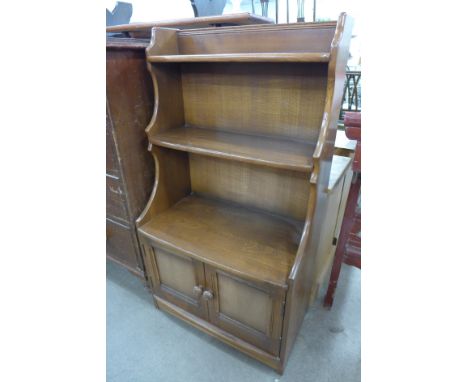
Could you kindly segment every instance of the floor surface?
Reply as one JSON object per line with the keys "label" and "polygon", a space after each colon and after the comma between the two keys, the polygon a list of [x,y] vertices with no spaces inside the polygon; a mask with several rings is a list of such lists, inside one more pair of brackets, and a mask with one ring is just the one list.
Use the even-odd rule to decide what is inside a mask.
{"label": "floor surface", "polygon": [[107,382],[207,382],[272,381],[355,382],[360,380],[360,314],[361,308],[360,293],[361,271],[343,264],[334,304],[330,311],[322,307],[324,289],[306,316],[283,375],[279,375],[275,371],[181,321],[155,308],[150,295],[139,279],[120,267],[108,261],[107,266]]}

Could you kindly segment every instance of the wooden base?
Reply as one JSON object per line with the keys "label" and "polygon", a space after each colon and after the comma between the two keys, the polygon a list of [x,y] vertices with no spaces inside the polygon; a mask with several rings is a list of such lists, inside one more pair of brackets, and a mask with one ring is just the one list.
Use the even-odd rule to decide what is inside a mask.
{"label": "wooden base", "polygon": [[283,375],[283,365],[280,358],[273,356],[238,338],[200,318],[187,312],[173,304],[153,295],[154,301],[156,307],[169,313],[177,317],[208,334],[261,362],[272,368],[280,374]]}

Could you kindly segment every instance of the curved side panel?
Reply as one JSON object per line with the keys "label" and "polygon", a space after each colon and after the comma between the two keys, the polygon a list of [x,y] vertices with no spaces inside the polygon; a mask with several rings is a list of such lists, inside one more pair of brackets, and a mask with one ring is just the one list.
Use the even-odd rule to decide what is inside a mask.
{"label": "curved side panel", "polygon": [[150,74],[152,81],[153,85],[154,97],[154,107],[152,117],[145,130],[145,131],[148,137],[154,125],[155,126],[157,118],[159,106],[159,90],[158,86],[157,79],[150,63],[147,63],[147,68]]}
{"label": "curved side panel", "polygon": [[[155,163],[155,182],[148,203],[136,222],[137,227],[140,227],[151,219],[156,214],[165,210],[190,193],[190,179],[188,153],[152,146],[152,140],[159,131],[185,125],[180,68],[180,64],[155,64],[147,63],[153,83],[155,99],[153,115],[145,131],[150,143],[149,148],[152,153]],[[151,42],[146,51],[147,56],[161,54],[177,54],[177,29],[161,28],[153,28]]]}
{"label": "curved side panel", "polygon": [[149,220],[150,218],[150,214],[149,212],[152,205],[155,199],[157,191],[159,180],[159,173],[160,175],[159,166],[159,162],[154,152],[152,152],[153,160],[154,158],[155,168],[155,179],[151,194],[149,199],[144,209],[139,216],[136,221],[136,226],[139,227]]}
{"label": "curved side panel", "polygon": [[321,188],[327,186],[328,184],[336,134],[336,128],[339,117],[339,113],[341,106],[344,88],[346,66],[349,56],[349,47],[351,36],[353,21],[346,13],[342,13],[338,20],[334,37],[331,44],[330,57],[328,73],[326,102],[319,137],[313,156],[314,166],[314,170],[311,179],[312,183],[319,184]]}
{"label": "curved side panel", "polygon": [[[153,82],[155,98],[155,106],[152,118],[146,130],[149,140],[156,135],[158,131],[166,130],[175,127],[180,127],[185,124],[180,64],[148,63],[148,68]],[[177,45],[177,29],[159,28],[153,28],[152,33],[152,39],[150,44],[146,50],[147,57],[152,55],[171,54],[177,54],[178,50]]]}
{"label": "curved side panel", "polygon": [[284,340],[281,347],[281,358],[283,365],[287,359],[308,307],[310,293],[312,285],[312,275],[315,258],[318,247],[322,224],[324,217],[326,205],[326,191],[329,179],[338,119],[342,99],[346,64],[348,59],[349,44],[351,36],[352,20],[342,12],[337,23],[336,31],[331,46],[330,62],[328,70],[327,91],[325,108],[319,137],[313,157],[314,164],[311,179],[310,197],[308,203],[306,219],[294,265],[291,270],[288,281],[288,290],[283,331]]}
{"label": "curved side panel", "polygon": [[[315,253],[316,246],[318,240],[313,240],[319,237],[319,232],[312,232],[315,225],[316,231],[321,225],[312,223],[320,220],[323,214],[317,213],[316,209],[322,206],[330,175],[331,161],[333,156],[334,142],[336,135],[336,127],[342,100],[344,80],[346,64],[348,57],[349,43],[351,35],[352,22],[346,14],[342,13],[337,23],[337,29],[332,43],[331,52],[331,59],[328,73],[327,96],[324,114],[318,142],[313,156],[314,166],[311,181],[311,190],[306,219],[296,259],[288,279],[295,280],[304,256],[310,252]],[[313,248],[310,247],[312,243]]]}
{"label": "curved side panel", "polygon": [[140,227],[159,213],[169,208],[181,199],[190,194],[191,190],[190,175],[188,155],[186,152],[177,151],[153,146],[152,152],[155,163],[156,174],[154,186],[149,200],[144,210],[136,222],[138,228]]}

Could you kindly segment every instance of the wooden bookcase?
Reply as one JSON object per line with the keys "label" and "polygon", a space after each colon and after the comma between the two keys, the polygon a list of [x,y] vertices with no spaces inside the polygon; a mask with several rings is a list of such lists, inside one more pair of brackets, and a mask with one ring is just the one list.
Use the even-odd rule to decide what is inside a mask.
{"label": "wooden bookcase", "polygon": [[[150,199],[137,224],[149,280],[157,306],[259,360],[282,373],[309,303],[314,265],[327,212],[326,204],[330,181],[337,183],[342,176],[338,169],[330,180],[337,121],[341,104],[352,21],[343,13],[337,22],[248,26],[198,30],[153,28],[151,44],[147,49],[147,59],[155,90],[155,111],[146,131],[156,166],[156,179]],[[349,164],[339,166],[345,171]]]}

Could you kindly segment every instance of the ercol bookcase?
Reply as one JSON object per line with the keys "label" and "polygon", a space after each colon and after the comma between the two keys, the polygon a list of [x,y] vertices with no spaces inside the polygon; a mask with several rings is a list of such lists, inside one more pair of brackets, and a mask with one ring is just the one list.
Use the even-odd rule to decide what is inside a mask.
{"label": "ercol bookcase", "polygon": [[308,306],[312,283],[313,266],[319,245],[323,222],[326,218],[326,207],[337,122],[343,93],[345,70],[351,33],[351,20],[343,13],[337,22],[247,26],[197,30],[153,28],[151,43],[147,49],[147,59],[155,90],[155,111],[146,131],[155,162],[156,178],[151,197],[137,224],[146,267],[156,306],[172,314],[266,364],[282,373]]}

